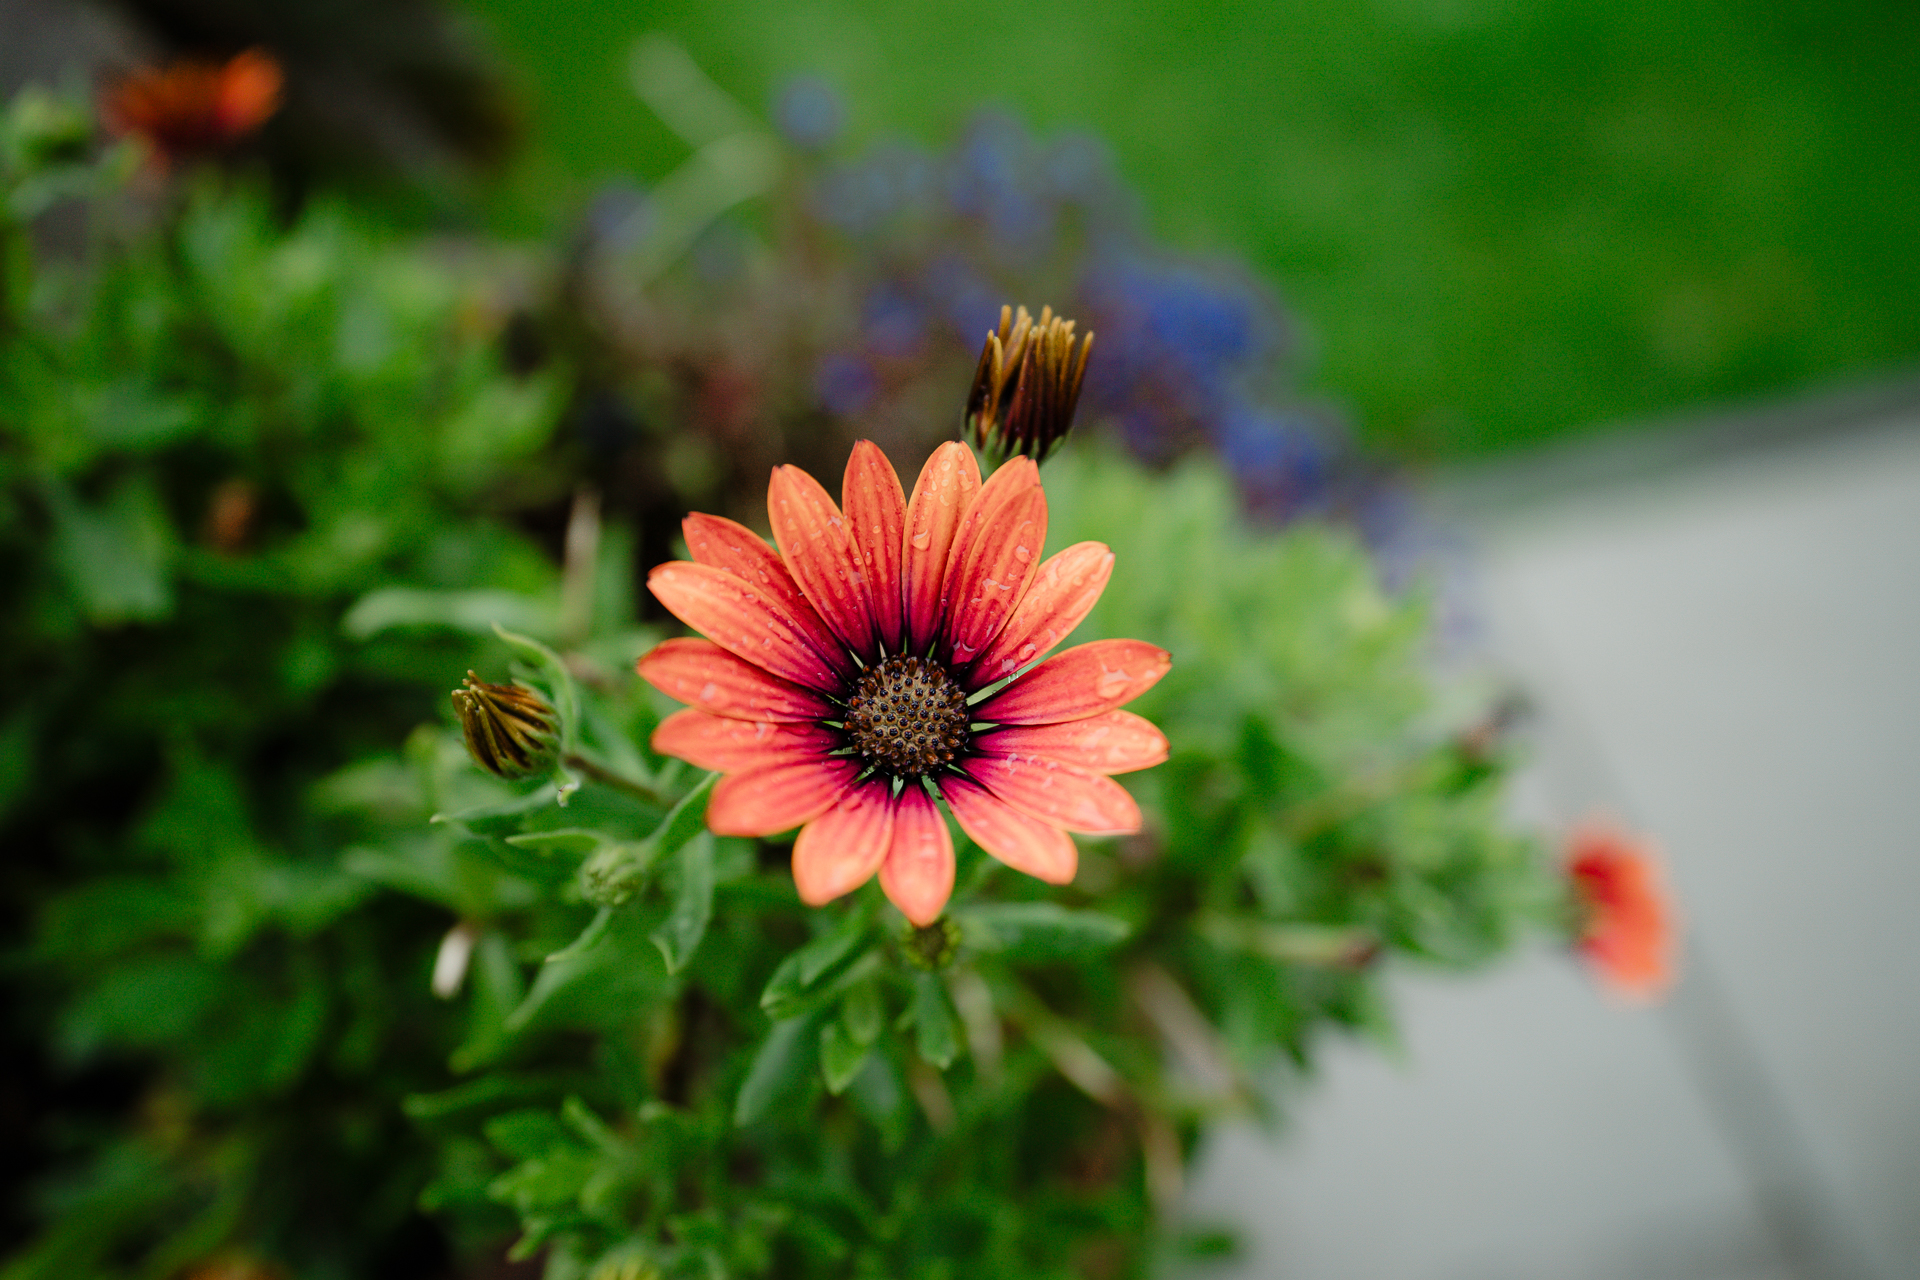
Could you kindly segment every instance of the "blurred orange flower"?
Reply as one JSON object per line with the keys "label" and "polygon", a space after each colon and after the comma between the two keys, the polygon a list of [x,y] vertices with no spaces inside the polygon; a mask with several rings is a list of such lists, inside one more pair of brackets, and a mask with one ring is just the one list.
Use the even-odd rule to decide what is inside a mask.
{"label": "blurred orange flower", "polygon": [[280,107],[283,75],[279,62],[257,48],[240,53],[223,65],[183,58],[166,67],[137,70],[110,88],[102,99],[102,115],[109,128],[119,133],[143,138],[160,161],[221,150],[258,129]]}
{"label": "blurred orange flower", "polygon": [[1583,916],[1576,944],[1609,988],[1629,998],[1652,1001],[1665,993],[1674,980],[1678,922],[1651,843],[1608,823],[1594,821],[1577,828],[1569,842],[1566,868]]}

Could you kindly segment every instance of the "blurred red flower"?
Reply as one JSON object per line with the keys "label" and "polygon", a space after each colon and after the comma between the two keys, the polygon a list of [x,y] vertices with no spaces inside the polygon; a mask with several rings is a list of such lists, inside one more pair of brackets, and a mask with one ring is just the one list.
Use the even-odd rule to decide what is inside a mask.
{"label": "blurred red flower", "polygon": [[1632,999],[1656,1000],[1673,984],[1678,921],[1650,842],[1610,824],[1595,821],[1577,828],[1569,842],[1566,867],[1582,913],[1577,945],[1609,988]]}
{"label": "blurred red flower", "polygon": [[241,52],[223,65],[190,59],[178,60],[163,68],[147,68],[132,73],[111,87],[102,98],[102,115],[110,130],[143,139],[162,163],[185,156],[222,150],[258,129],[279,108],[284,77],[278,61],[258,49]]}

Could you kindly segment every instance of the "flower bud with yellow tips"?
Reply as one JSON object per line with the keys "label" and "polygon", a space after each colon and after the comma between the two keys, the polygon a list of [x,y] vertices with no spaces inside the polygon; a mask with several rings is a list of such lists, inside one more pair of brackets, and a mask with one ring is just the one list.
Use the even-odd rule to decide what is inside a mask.
{"label": "flower bud with yellow tips", "polygon": [[560,743],[559,718],[553,707],[528,685],[483,683],[470,670],[461,688],[452,692],[451,698],[462,725],[466,744],[475,761],[489,772],[506,779],[520,779],[551,771],[558,757]]}
{"label": "flower bud with yellow tips", "polygon": [[1093,341],[1093,333],[1076,338],[1075,323],[1044,308],[1037,324],[1026,309],[1003,306],[998,330],[988,333],[966,408],[966,429],[982,452],[998,462],[1021,454],[1040,462],[1064,440],[1071,427]]}

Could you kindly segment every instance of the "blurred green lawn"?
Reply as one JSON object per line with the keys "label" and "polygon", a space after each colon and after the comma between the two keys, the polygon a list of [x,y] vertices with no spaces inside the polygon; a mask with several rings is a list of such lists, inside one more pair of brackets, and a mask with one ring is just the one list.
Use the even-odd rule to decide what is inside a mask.
{"label": "blurred green lawn", "polygon": [[1088,126],[1108,140],[1159,232],[1183,247],[1246,255],[1282,290],[1310,335],[1309,387],[1349,407],[1368,439],[1416,457],[1472,455],[1708,401],[1758,395],[1911,364],[1920,353],[1920,97],[1914,89],[1920,6],[1735,0],[1268,0],[1176,7],[1139,0],[886,4],[865,0],[610,3],[602,0],[468,0],[520,74],[534,114],[534,149],[519,186],[547,197],[616,173],[657,177],[684,153],[626,88],[625,51],[642,30],[671,33],[722,83],[759,111],[790,73],[819,72],[845,94],[855,141],[894,132],[941,144],[979,104],[1007,105],[1039,130]]}

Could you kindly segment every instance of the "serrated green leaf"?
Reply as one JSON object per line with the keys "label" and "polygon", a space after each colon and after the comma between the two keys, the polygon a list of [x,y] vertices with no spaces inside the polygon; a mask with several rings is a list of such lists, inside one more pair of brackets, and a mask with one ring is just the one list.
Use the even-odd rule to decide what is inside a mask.
{"label": "serrated green leaf", "polygon": [[663,954],[669,974],[677,972],[687,963],[703,938],[711,918],[715,883],[714,866],[714,836],[703,829],[681,847],[678,861],[680,881],[671,915],[650,935]]}
{"label": "serrated green leaf", "polygon": [[775,1023],[756,1054],[736,1099],[734,1118],[736,1126],[747,1126],[765,1115],[770,1106],[796,1088],[811,1071],[816,1053],[815,1016],[803,1015]]}
{"label": "serrated green leaf", "polygon": [[982,950],[999,951],[1022,958],[1066,958],[1111,949],[1132,931],[1126,922],[1098,912],[1072,910],[1051,902],[981,903],[952,913],[961,927],[963,944]]}
{"label": "serrated green leaf", "polygon": [[944,984],[936,974],[923,973],[916,976],[912,1013],[915,1029],[915,1047],[921,1058],[939,1069],[945,1070],[957,1056],[959,1041],[957,1020]]}
{"label": "serrated green leaf", "polygon": [[870,1050],[870,1045],[858,1042],[847,1030],[842,1022],[836,1020],[823,1026],[820,1031],[820,1059],[823,1077],[830,1093],[837,1096],[843,1092],[858,1073]]}

